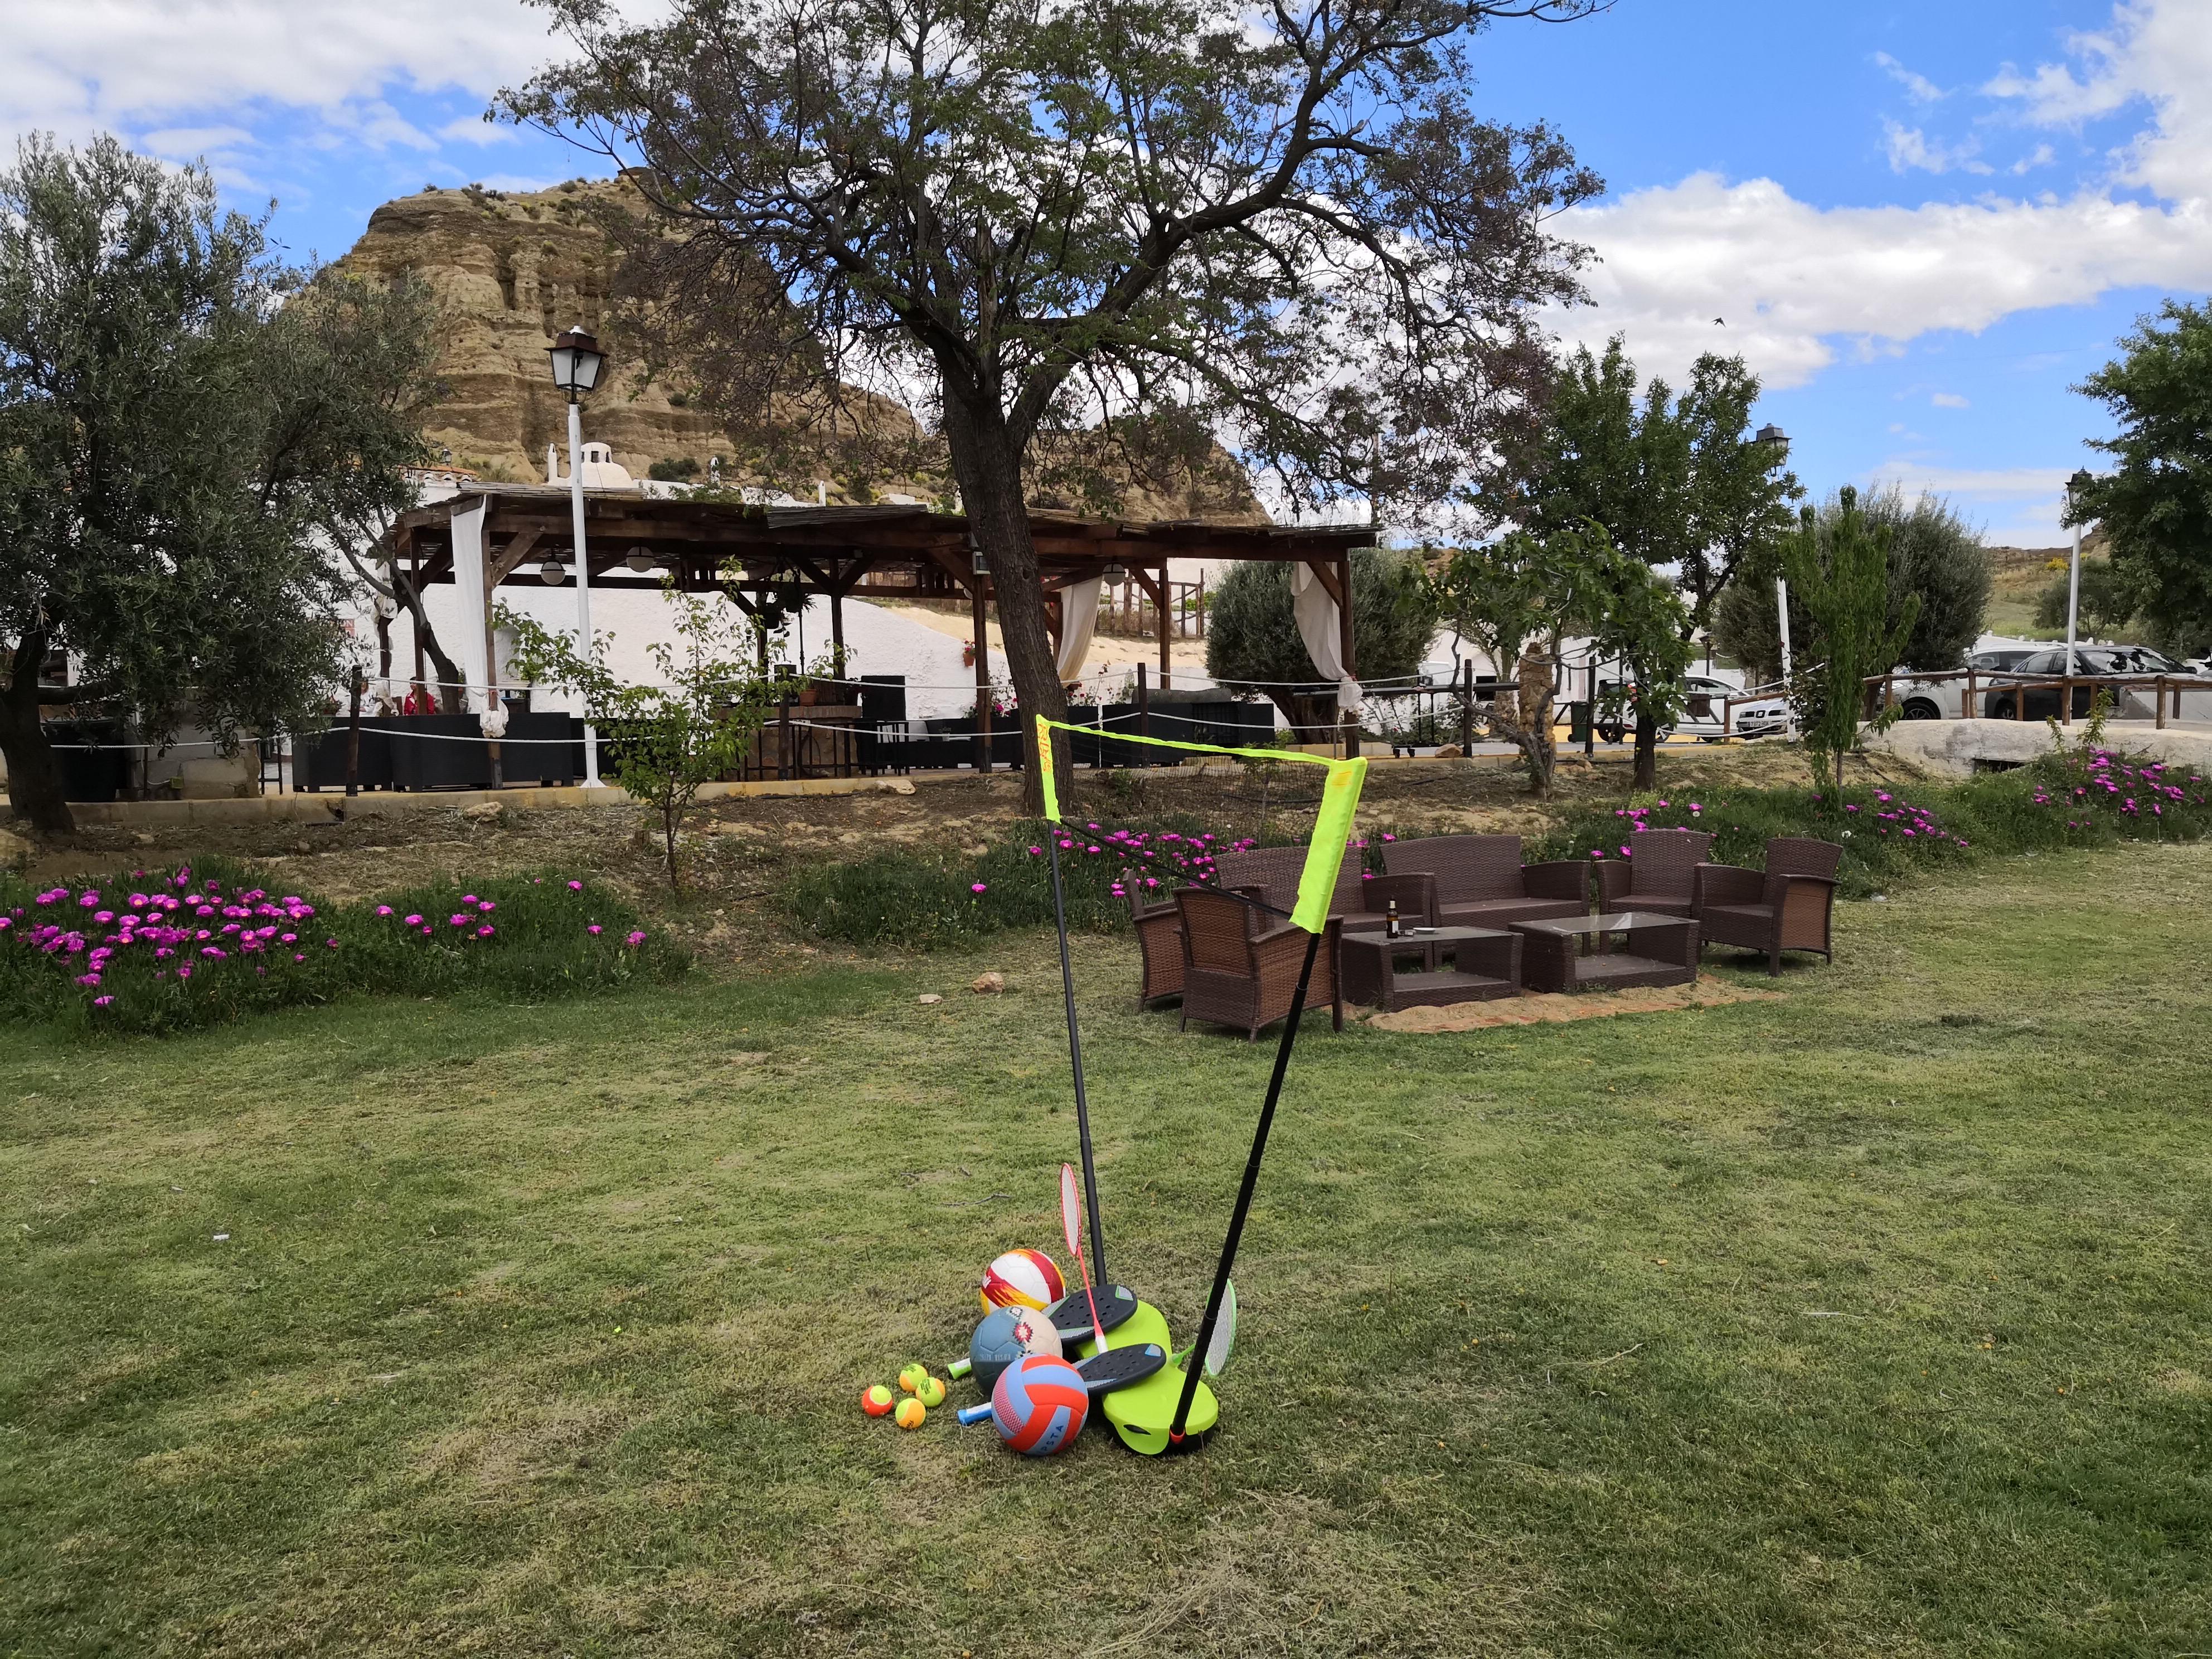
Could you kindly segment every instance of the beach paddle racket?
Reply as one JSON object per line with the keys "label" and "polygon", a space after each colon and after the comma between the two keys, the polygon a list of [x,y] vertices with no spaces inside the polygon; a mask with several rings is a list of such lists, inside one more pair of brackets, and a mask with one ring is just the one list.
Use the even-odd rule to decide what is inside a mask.
{"label": "beach paddle racket", "polygon": [[[1115,1332],[1143,1305],[1133,1291],[1123,1285],[1099,1285],[1086,1291],[1071,1292],[1045,1310],[1067,1349],[1091,1340],[1097,1328]],[[1095,1301],[1097,1318],[1092,1318],[1091,1305]]]}
{"label": "beach paddle racket", "polygon": [[1099,1319],[1096,1296],[1091,1288],[1081,1244],[1080,1211],[1074,1169],[1069,1164],[1063,1163],[1060,1196],[1064,1235],[1067,1245],[1076,1262],[1098,1351],[1106,1351],[1105,1328]]}

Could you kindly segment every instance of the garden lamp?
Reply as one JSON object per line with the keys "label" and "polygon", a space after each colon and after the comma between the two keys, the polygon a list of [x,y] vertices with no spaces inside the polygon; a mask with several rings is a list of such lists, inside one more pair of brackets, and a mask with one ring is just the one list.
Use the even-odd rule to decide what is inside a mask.
{"label": "garden lamp", "polygon": [[[596,388],[606,360],[594,336],[579,327],[561,333],[548,349],[554,383],[568,395],[569,471],[574,554],[578,568],[578,631],[580,653],[588,659],[595,655],[590,614],[590,586],[580,462],[580,398]],[[587,716],[584,727],[585,787],[600,787],[596,732]],[[541,570],[550,584],[558,580]]]}
{"label": "garden lamp", "polygon": [[625,564],[633,572],[644,573],[654,568],[655,559],[643,545],[634,545],[626,556]]}
{"label": "garden lamp", "polygon": [[2066,673],[2069,678],[2075,672],[2080,571],[2082,538],[2079,512],[2094,477],[2087,469],[2080,469],[2068,479],[2065,489],[2069,519],[2073,519],[2069,589]]}

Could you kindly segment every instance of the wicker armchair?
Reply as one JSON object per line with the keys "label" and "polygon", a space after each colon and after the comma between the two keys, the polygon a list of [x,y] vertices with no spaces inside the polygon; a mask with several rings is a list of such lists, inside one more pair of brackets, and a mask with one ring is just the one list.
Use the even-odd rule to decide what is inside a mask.
{"label": "wicker armchair", "polygon": [[1816,951],[1832,962],[1831,932],[1832,899],[1843,849],[1834,843],[1805,838],[1777,838],[1768,841],[1765,872],[1704,863],[1695,870],[1694,914],[1704,943],[1736,945],[1765,953],[1771,975],[1778,975],[1784,950]]}
{"label": "wicker armchair", "polygon": [[1631,836],[1633,858],[1595,862],[1601,914],[1645,911],[1691,918],[1694,911],[1695,872],[1710,859],[1713,834],[1683,830],[1648,830]]}
{"label": "wicker armchair", "polygon": [[1584,865],[1569,860],[1523,866],[1520,836],[1507,835],[1472,835],[1396,842],[1386,854],[1391,878],[1419,875],[1432,884],[1434,898],[1424,907],[1426,923],[1432,925],[1504,928],[1516,921],[1588,915],[1589,875]]}
{"label": "wicker armchair", "polygon": [[1139,1008],[1182,995],[1184,981],[1184,964],[1180,912],[1172,894],[1156,889],[1160,896],[1148,896],[1143,872],[1124,869],[1120,882],[1129,908],[1139,945],[1141,961]]}
{"label": "wicker armchair", "polygon": [[[1368,876],[1364,872],[1362,850],[1347,848],[1332,895],[1329,914],[1348,931],[1382,931],[1387,925],[1387,908],[1391,898],[1398,901],[1401,921],[1411,926],[1433,906],[1432,888],[1425,877]],[[1220,854],[1215,861],[1215,885],[1261,900],[1279,915],[1254,912],[1255,927],[1263,928],[1277,925],[1295,908],[1307,852],[1302,846],[1254,849]]]}
{"label": "wicker armchair", "polygon": [[[1187,887],[1176,892],[1184,955],[1184,976],[1182,1023],[1186,1030],[1191,1018],[1244,1029],[1250,1042],[1263,1027],[1288,1015],[1311,935],[1291,923],[1252,928],[1252,908],[1231,896],[1202,888]],[[1343,1029],[1343,1009],[1337,970],[1340,922],[1332,916],[1324,929],[1307,995],[1306,1007],[1330,1006],[1334,1030]]]}

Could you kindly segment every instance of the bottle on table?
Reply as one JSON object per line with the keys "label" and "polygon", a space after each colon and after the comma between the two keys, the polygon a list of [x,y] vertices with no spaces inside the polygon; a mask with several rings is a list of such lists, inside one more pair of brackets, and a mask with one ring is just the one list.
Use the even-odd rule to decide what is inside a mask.
{"label": "bottle on table", "polygon": [[1401,938],[1401,927],[1397,902],[1394,897],[1388,901],[1386,913],[1386,937],[1394,939]]}

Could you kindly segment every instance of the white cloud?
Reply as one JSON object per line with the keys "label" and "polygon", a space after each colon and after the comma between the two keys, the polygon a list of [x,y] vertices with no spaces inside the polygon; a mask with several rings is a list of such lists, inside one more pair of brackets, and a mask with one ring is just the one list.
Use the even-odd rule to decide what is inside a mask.
{"label": "white cloud", "polygon": [[1964,395],[1949,392],[1940,392],[1933,394],[1930,400],[1933,406],[1944,409],[1962,410],[1971,407],[1970,399]]}
{"label": "white cloud", "polygon": [[492,145],[514,142],[519,137],[516,129],[507,125],[486,120],[477,116],[456,118],[438,129],[437,137],[443,140],[461,142],[478,145]]}
{"label": "white cloud", "polygon": [[1957,168],[1976,174],[1990,174],[1993,169],[1978,159],[1980,141],[1971,137],[1955,147],[1929,140],[1920,128],[1907,128],[1893,119],[1884,118],[1885,146],[1893,172],[1901,173],[1915,169],[1940,173]]}
{"label": "white cloud", "polygon": [[1948,94],[1925,76],[1911,70],[1887,52],[1878,51],[1872,60],[1904,88],[1913,101],[1926,104],[1940,101]]}
{"label": "white cloud", "polygon": [[2015,175],[2023,174],[2036,168],[2050,165],[2057,159],[2054,149],[2048,142],[2039,144],[2031,154],[2015,161],[2008,170]]}
{"label": "white cloud", "polygon": [[[1814,208],[1767,178],[1732,183],[1710,173],[1564,216],[1562,231],[1595,246],[1604,261],[1589,274],[1595,309],[1566,313],[1554,320],[1571,337],[1595,340],[1622,331],[1653,369],[1674,374],[1716,342],[1741,353],[1777,388],[1802,384],[1837,359],[1839,343],[1875,356],[1934,330],[1981,331],[2011,313],[2089,301],[2115,287],[2142,285],[2197,291],[2212,287],[2212,204],[2195,201],[2171,209],[2087,192],[2073,198],[1926,204],[1918,207]],[[1729,319],[1724,337],[1711,326],[1715,316]]]}

